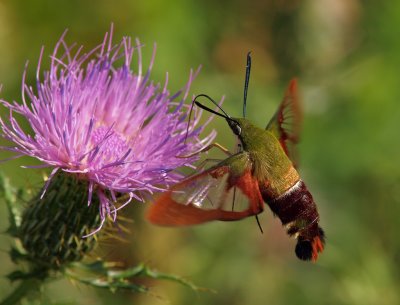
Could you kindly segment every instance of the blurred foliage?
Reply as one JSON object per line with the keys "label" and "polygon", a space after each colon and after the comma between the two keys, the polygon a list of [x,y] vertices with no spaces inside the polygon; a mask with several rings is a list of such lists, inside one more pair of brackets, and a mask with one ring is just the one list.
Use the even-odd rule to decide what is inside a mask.
{"label": "blurred foliage", "polygon": [[[274,111],[290,78],[298,76],[305,110],[301,145],[301,172],[320,209],[321,223],[327,234],[327,247],[317,264],[304,263],[294,258],[294,241],[286,237],[279,223],[267,209],[260,218],[266,234],[260,235],[253,218],[234,223],[213,223],[192,228],[170,229],[152,227],[141,218],[145,205],[131,205],[124,216],[133,220],[129,244],[110,240],[99,251],[103,255],[126,262],[147,261],[163,270],[182,275],[199,285],[215,289],[217,293],[204,292],[197,294],[180,286],[167,283],[155,286],[151,296],[105,293],[61,281],[47,286],[45,297],[61,304],[164,304],[166,299],[178,304],[400,304],[400,242],[398,238],[400,205],[400,143],[398,134],[400,117],[400,91],[398,72],[400,66],[398,26],[400,19],[400,3],[383,1],[340,0],[190,1],[105,1],[0,0],[0,81],[3,85],[1,98],[20,100],[20,83],[25,60],[29,59],[28,81],[32,84],[41,44],[49,52],[62,32],[68,27],[67,41],[83,44],[88,49],[97,44],[113,22],[117,39],[126,34],[139,37],[148,47],[157,42],[158,50],[152,78],[163,83],[166,71],[170,72],[172,91],[179,88],[188,77],[190,68],[202,64],[203,68],[192,88],[192,93],[206,93],[216,98],[226,95],[225,110],[232,115],[240,115],[246,53],[252,49],[253,65],[248,100],[248,117],[261,126],[265,125]],[[23,159],[2,163],[2,168],[15,184],[34,189],[40,186],[42,171],[18,168],[36,161]],[[234,139],[224,121],[216,119],[211,125],[219,131],[218,142],[233,148]],[[5,252],[1,252],[2,276],[13,268]],[[12,286],[3,277],[0,281],[0,296],[6,295]],[[6,207],[0,205],[1,230],[7,229]],[[5,236],[0,236],[1,250],[7,250],[10,242]],[[145,53],[144,61],[149,60],[152,51],[150,46]]]}

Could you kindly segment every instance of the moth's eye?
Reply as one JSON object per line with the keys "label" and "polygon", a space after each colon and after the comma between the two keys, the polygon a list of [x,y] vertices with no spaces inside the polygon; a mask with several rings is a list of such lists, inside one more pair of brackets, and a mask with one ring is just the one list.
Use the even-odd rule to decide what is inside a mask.
{"label": "moth's eye", "polygon": [[237,123],[233,123],[235,124],[232,124],[232,129],[235,134],[239,136],[241,133],[241,128]]}
{"label": "moth's eye", "polygon": [[232,119],[228,118],[227,117],[227,121],[231,129],[234,133],[235,135],[239,136],[241,133],[241,128],[238,122]]}

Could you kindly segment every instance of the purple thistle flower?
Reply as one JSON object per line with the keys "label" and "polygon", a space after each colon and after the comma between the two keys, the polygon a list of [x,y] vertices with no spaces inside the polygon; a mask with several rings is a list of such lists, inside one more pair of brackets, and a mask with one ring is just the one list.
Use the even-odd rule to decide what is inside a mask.
{"label": "purple thistle flower", "polygon": [[[147,72],[142,74],[141,45],[137,39],[134,47],[130,38],[125,36],[119,44],[112,45],[112,28],[110,34],[106,33],[103,43],[89,52],[81,55],[82,47],[73,52],[73,46],[68,46],[64,40],[65,32],[56,45],[51,58],[51,66],[49,71],[44,71],[42,80],[40,69],[43,53],[42,47],[36,74],[36,91],[25,83],[26,68],[23,75],[22,96],[22,105],[16,102],[0,101],[11,112],[7,122],[0,117],[0,135],[16,145],[0,148],[17,153],[16,157],[27,155],[38,159],[44,163],[42,167],[48,166],[53,168],[43,192],[43,196],[53,176],[60,171],[72,173],[81,179],[88,181],[88,204],[90,205],[93,193],[97,194],[100,200],[99,212],[103,223],[108,215],[115,221],[118,210],[133,199],[142,200],[141,193],[162,190],[183,178],[175,169],[185,166],[190,166],[199,157],[179,158],[197,151],[209,144],[215,136],[214,131],[201,140],[199,136],[205,125],[197,127],[202,111],[194,109],[195,119],[190,123],[187,134],[187,118],[190,106],[184,103],[188,95],[189,88],[198,71],[190,73],[189,80],[182,90],[172,95],[167,91],[168,73],[164,85],[156,84],[148,80],[154,61],[155,49]],[[33,132],[31,134],[24,132],[14,117],[15,112],[21,115],[28,121]],[[129,200],[119,207],[113,206],[119,193],[129,193]],[[131,65],[135,53],[138,59],[137,73],[132,72]],[[121,66],[117,67],[117,62],[122,62]]]}

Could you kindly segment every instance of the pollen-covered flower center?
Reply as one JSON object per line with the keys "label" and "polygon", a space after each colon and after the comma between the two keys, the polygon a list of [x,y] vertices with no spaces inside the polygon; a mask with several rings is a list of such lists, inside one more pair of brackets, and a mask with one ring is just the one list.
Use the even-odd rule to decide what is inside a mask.
{"label": "pollen-covered flower center", "polygon": [[94,130],[91,137],[91,143],[94,147],[98,147],[99,152],[96,157],[97,161],[99,159],[105,163],[115,161],[120,158],[124,156],[129,150],[129,143],[126,138],[122,136],[113,130],[108,127],[102,126]]}

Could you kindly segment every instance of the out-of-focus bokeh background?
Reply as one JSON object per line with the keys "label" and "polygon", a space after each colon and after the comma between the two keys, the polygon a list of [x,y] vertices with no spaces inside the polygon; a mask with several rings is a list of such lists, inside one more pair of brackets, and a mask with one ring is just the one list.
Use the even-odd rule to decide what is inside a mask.
{"label": "out-of-focus bokeh background", "polygon": [[[28,81],[33,84],[36,63],[42,44],[49,52],[64,30],[68,27],[67,41],[85,45],[86,51],[98,44],[114,22],[116,41],[124,35],[138,37],[146,44],[144,61],[149,60],[154,42],[159,46],[151,79],[164,82],[166,70],[170,73],[171,92],[178,89],[187,81],[190,68],[203,67],[191,90],[193,94],[206,93],[217,99],[226,94],[224,109],[233,116],[241,115],[246,52],[252,50],[253,65],[248,98],[248,117],[261,126],[265,126],[281,99],[288,81],[294,76],[298,77],[304,106],[304,122],[300,147],[301,159],[300,171],[319,207],[322,225],[327,235],[326,250],[316,264],[300,262],[294,255],[295,240],[288,239],[278,220],[273,218],[268,209],[259,217],[265,232],[261,235],[253,218],[234,223],[217,222],[185,229],[168,229],[151,226],[142,219],[143,205],[132,205],[124,214],[132,220],[130,242],[108,241],[101,252],[104,256],[130,264],[144,261],[160,270],[182,275],[199,285],[217,291],[196,293],[177,284],[148,282],[152,286],[151,295],[138,295],[127,293],[111,294],[61,280],[46,286],[45,296],[58,304],[177,304],[400,304],[400,142],[400,40],[399,35],[400,3],[391,1],[330,0],[198,1],[100,1],[0,0],[0,81],[3,85],[1,97],[8,100],[20,100],[20,84],[25,61],[29,59]],[[21,169],[19,165],[36,164],[34,160],[23,159],[1,163],[1,170],[11,177],[12,183],[29,188],[40,188],[42,170]],[[234,138],[223,120],[215,119],[211,125],[219,132],[217,141],[229,147],[234,147]],[[0,238],[1,277],[14,268],[6,253],[11,241],[3,234]],[[13,288],[3,276],[0,280],[0,299]],[[3,232],[7,227],[6,206],[0,206],[0,228]]]}

